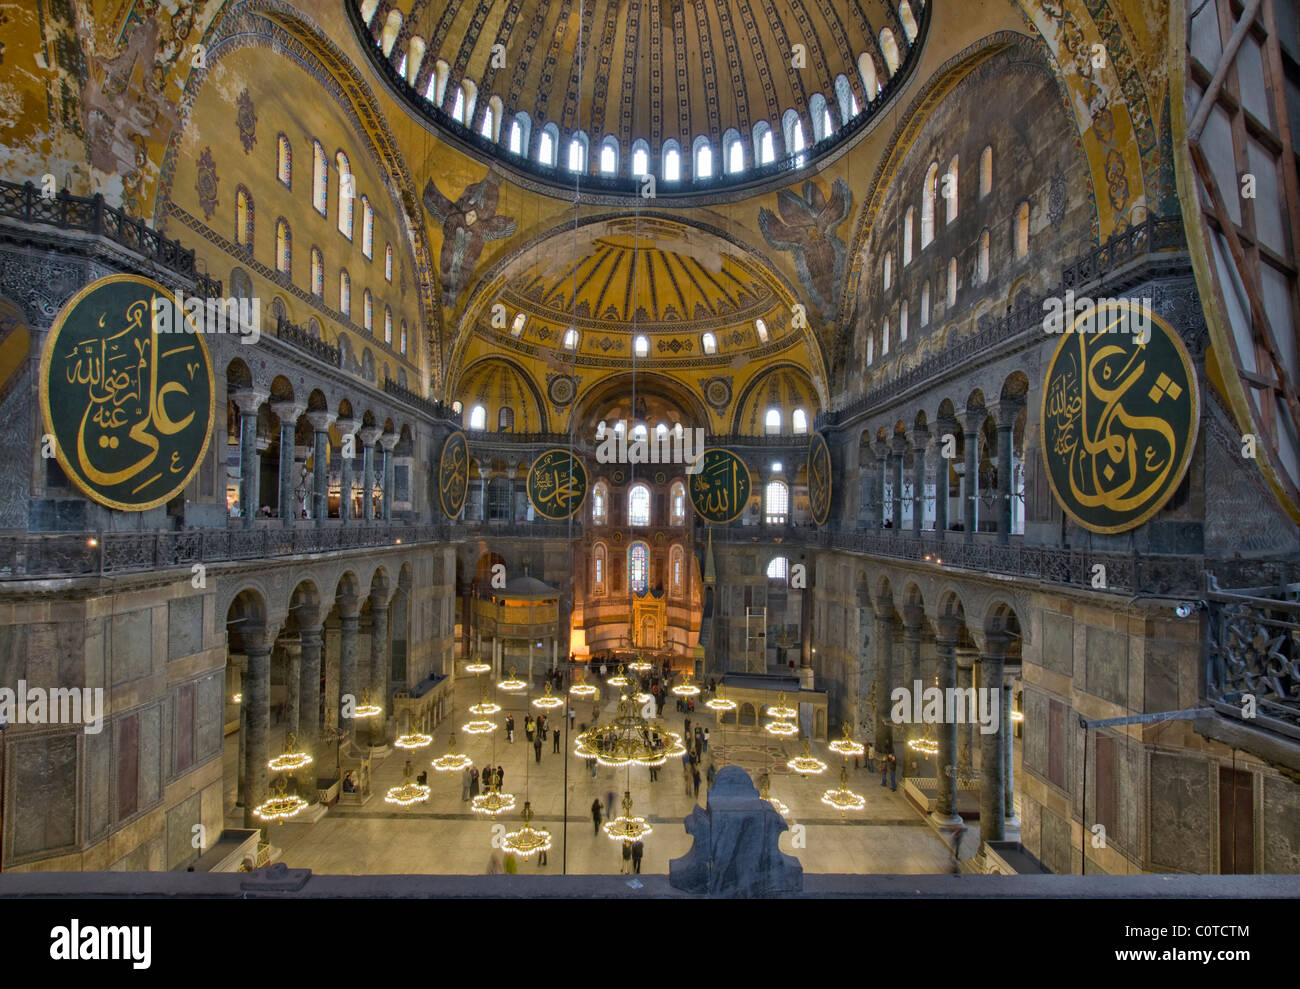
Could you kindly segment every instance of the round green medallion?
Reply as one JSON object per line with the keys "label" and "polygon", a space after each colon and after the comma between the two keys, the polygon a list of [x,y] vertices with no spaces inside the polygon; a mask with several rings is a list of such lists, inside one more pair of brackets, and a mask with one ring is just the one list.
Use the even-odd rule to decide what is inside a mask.
{"label": "round green medallion", "polygon": [[704,450],[700,472],[690,477],[689,487],[692,503],[698,515],[707,522],[725,524],[735,520],[744,512],[750,496],[751,480],[748,467],[737,455],[725,450],[713,448]]}
{"label": "round green medallion", "polygon": [[534,462],[529,472],[527,483],[527,493],[536,513],[544,518],[557,521],[567,519],[581,507],[587,491],[588,482],[586,470],[581,461],[565,449],[553,448],[542,453]]}

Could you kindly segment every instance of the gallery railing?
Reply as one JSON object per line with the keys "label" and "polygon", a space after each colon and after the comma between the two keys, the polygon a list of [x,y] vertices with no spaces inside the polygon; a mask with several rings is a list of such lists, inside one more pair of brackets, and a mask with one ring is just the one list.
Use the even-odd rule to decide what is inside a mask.
{"label": "gallery railing", "polygon": [[209,299],[222,296],[222,283],[196,270],[195,251],[184,248],[179,241],[168,238],[117,208],[108,206],[100,193],[90,197],[73,196],[62,189],[48,198],[31,182],[21,184],[0,180],[0,216],[32,224],[40,224],[102,236],[196,283],[196,293]]}
{"label": "gallery railing", "polygon": [[282,317],[277,317],[276,336],[300,350],[336,368],[342,366],[341,352],[339,348],[332,345]]}

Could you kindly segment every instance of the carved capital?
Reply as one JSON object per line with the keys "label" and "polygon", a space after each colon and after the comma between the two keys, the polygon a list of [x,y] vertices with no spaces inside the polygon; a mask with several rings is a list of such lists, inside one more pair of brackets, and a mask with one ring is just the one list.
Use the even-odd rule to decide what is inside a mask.
{"label": "carved capital", "polygon": [[230,394],[229,398],[237,407],[243,416],[256,416],[261,405],[269,396],[269,392],[253,389],[241,389]]}

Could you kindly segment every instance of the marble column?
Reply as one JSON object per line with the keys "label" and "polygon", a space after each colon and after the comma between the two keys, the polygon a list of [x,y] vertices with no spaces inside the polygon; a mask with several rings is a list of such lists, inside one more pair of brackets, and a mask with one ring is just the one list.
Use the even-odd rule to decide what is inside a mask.
{"label": "marble column", "polygon": [[890,693],[894,684],[893,640],[894,610],[892,598],[876,598],[874,609],[875,621],[875,645],[876,649],[874,682],[875,696],[875,748],[885,752],[892,743],[892,725],[889,721],[890,708]]}
{"label": "marble column", "polygon": [[1004,678],[1006,635],[989,635],[984,653],[979,658],[981,670],[981,686],[993,692],[993,702],[999,707],[996,731],[988,733],[981,732],[981,752],[980,767],[981,777],[980,814],[981,836],[984,841],[1001,841],[1005,839],[1005,809],[1003,741],[1006,735],[1006,724],[1001,715],[1005,697]]}
{"label": "marble column", "polygon": [[[955,650],[957,687],[968,698],[974,695],[969,693],[974,684],[974,665],[978,658],[978,650],[967,647],[959,647]],[[957,726],[958,734],[958,759],[957,766],[962,767],[975,768],[972,741],[974,729],[968,712],[968,718]]]}
{"label": "marble column", "polygon": [[247,673],[244,678],[243,697],[247,729],[244,771],[245,782],[244,803],[244,822],[246,828],[260,828],[263,823],[255,815],[254,808],[264,802],[268,797],[269,723],[269,693],[270,639],[265,629],[253,630],[245,629],[243,635],[247,660]]}
{"label": "marble column", "polygon": [[237,739],[237,781],[236,806],[243,806],[245,801],[244,795],[245,789],[244,774],[246,763],[247,725],[247,655],[230,653],[228,663],[237,668],[237,689],[241,699],[239,705],[239,729]]}
{"label": "marble column", "polygon": [[311,755],[315,761],[298,774],[299,795],[313,804],[318,798],[316,782],[320,774],[321,742],[320,688],[323,634],[319,612],[303,610],[299,614],[301,660],[300,675],[298,731],[298,750]]}
{"label": "marble column", "polygon": [[363,481],[362,516],[364,523],[368,525],[372,524],[374,516],[373,497],[375,478],[375,444],[382,431],[377,427],[362,427],[359,433],[363,444]]}
{"label": "marble column", "polygon": [[[961,820],[957,812],[957,791],[955,778],[946,773],[944,768],[957,765],[957,747],[958,741],[957,724],[945,718],[938,726],[937,785],[936,805],[933,814],[936,823],[943,825],[958,825]],[[955,686],[957,674],[955,650],[960,623],[955,619],[947,616],[938,618],[936,636],[937,658],[937,685],[946,697]]]}
{"label": "marble column", "polygon": [[372,722],[372,745],[380,747],[385,744],[387,735],[386,726],[391,713],[391,704],[389,696],[390,657],[389,650],[389,602],[386,596],[371,594],[370,601],[372,630],[370,640],[371,654],[370,671],[371,701],[384,709]]}
{"label": "marble column", "polygon": [[379,440],[383,453],[382,482],[382,498],[381,515],[384,523],[391,523],[394,486],[395,463],[394,452],[395,447],[400,437],[397,433],[383,433]]}
{"label": "marble column", "polygon": [[874,523],[874,529],[883,527],[886,503],[886,487],[889,475],[888,459],[890,454],[890,445],[882,440],[877,440],[874,446],[877,464],[877,475],[875,479],[877,484],[877,495],[878,509],[875,514]]}
{"label": "marble column", "polygon": [[335,417],[333,413],[318,411],[308,413],[307,417],[312,426],[314,439],[312,455],[313,471],[313,503],[312,512],[316,526],[322,526],[328,516],[328,480],[329,438],[328,429]]}
{"label": "marble column", "polygon": [[[919,606],[908,604],[902,608],[903,626],[903,648],[904,684],[915,701],[919,691],[924,689],[921,674],[921,662],[920,658],[923,612]],[[903,749],[903,776],[917,776],[920,760],[918,754],[908,746]],[[909,723],[906,729],[906,740],[924,737],[926,728],[921,724]]]}
{"label": "marble column", "polygon": [[1022,668],[1006,666],[1004,670],[1004,685],[1002,693],[1002,709],[1000,719],[1000,726],[1003,733],[1005,818],[1008,826],[1019,828],[1020,821],[1016,813],[1014,799],[1014,724],[1011,719],[1011,713],[1013,709],[1013,685]]}
{"label": "marble column", "polygon": [[267,397],[267,392],[248,389],[235,392],[230,397],[240,411],[240,504],[243,528],[250,528],[254,525],[259,509],[260,466],[261,462],[257,447],[258,410]]}
{"label": "marble column", "polygon": [[284,727],[286,734],[292,733],[296,736],[298,731],[301,675],[301,646],[299,641],[291,639],[282,640],[282,647],[285,658],[286,699],[284,709]]}
{"label": "marble column", "polygon": [[481,480],[480,493],[481,515],[481,521],[485,522],[489,521],[488,508],[489,476],[490,472],[488,468],[480,467],[479,472]]}
{"label": "marble column", "polygon": [[[340,454],[340,501],[339,518],[341,524],[346,525],[352,517],[353,463],[355,448],[355,436],[357,425],[356,420],[339,418],[335,424],[341,439]],[[350,451],[347,445],[349,437],[353,437],[354,448]]]}
{"label": "marble column", "polygon": [[305,405],[294,401],[277,401],[270,405],[280,421],[279,480],[279,515],[285,527],[292,527],[296,516],[294,492],[295,488],[295,438],[297,419],[305,411]]}
{"label": "marble column", "polygon": [[913,478],[913,516],[912,529],[915,537],[920,539],[924,524],[926,477],[926,452],[930,438],[929,430],[922,427],[914,430],[912,434],[912,445],[914,461]]}
{"label": "marble column", "polygon": [[340,599],[338,603],[340,616],[339,675],[340,699],[340,713],[339,728],[351,735],[355,728],[355,722],[350,712],[359,702],[358,665],[357,653],[358,643],[359,615],[358,602],[354,599]]}
{"label": "marble column", "polygon": [[1007,544],[1011,533],[1013,487],[1012,442],[1012,429],[1024,403],[1010,401],[998,402],[994,410],[998,448],[997,453],[998,475],[998,543]]}
{"label": "marble column", "polygon": [[945,437],[949,435],[955,436],[958,427],[955,421],[940,419],[937,424],[936,488],[936,514],[935,529],[937,538],[943,539],[949,524],[949,501],[950,459],[943,452],[946,442]]}
{"label": "marble column", "polygon": [[983,422],[987,414],[985,409],[980,408],[961,414],[963,428],[965,461],[963,490],[964,494],[963,505],[964,540],[971,543],[975,536],[978,489],[978,444]]}
{"label": "marble column", "polygon": [[892,446],[893,457],[891,465],[893,484],[893,528],[900,533],[903,529],[903,488],[905,460],[908,443],[906,436],[901,434],[897,434],[893,437]]}

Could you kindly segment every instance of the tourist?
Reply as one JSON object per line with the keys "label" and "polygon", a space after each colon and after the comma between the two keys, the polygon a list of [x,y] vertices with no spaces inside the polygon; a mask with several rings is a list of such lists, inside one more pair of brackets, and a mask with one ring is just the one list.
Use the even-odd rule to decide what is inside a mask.
{"label": "tourist", "polygon": [[502,789],[503,784],[504,774],[503,766],[497,766],[495,772],[495,781],[498,791]]}
{"label": "tourist", "polygon": [[603,659],[600,666],[600,675],[602,679],[606,677],[607,673],[607,668],[606,664]]}
{"label": "tourist", "polygon": [[422,771],[416,778],[417,784],[422,786],[427,785],[427,781],[428,775],[427,771]]}
{"label": "tourist", "polygon": [[574,727],[575,715],[576,717],[575,710],[571,707],[569,707],[567,711],[568,718],[569,722],[569,727],[571,731]]}
{"label": "tourist", "polygon": [[897,791],[896,780],[897,758],[891,750],[886,759],[888,767],[891,791]]}
{"label": "tourist", "polygon": [[709,736],[709,729],[705,728],[703,731],[702,739],[703,741],[703,751],[707,753],[708,748]]}
{"label": "tourist", "polygon": [[547,852],[544,847],[539,853],[537,863],[539,868],[548,864],[547,857]]}
{"label": "tourist", "polygon": [[504,865],[501,854],[499,850],[494,850],[490,858],[487,873],[488,875],[497,875],[503,873],[504,869]]}
{"label": "tourist", "polygon": [[597,760],[593,758],[587,760],[589,766],[590,776],[594,780],[597,776]]}
{"label": "tourist", "polygon": [[534,739],[535,724],[531,716],[526,716],[525,724],[526,738],[531,743]]}
{"label": "tourist", "polygon": [[867,772],[875,772],[874,759],[874,747],[872,742],[868,742],[865,751],[865,761]]}
{"label": "tourist", "polygon": [[888,770],[888,762],[887,757],[883,754],[879,754],[879,758],[878,758],[881,776],[881,787],[885,787],[887,784]]}
{"label": "tourist", "polygon": [[686,796],[690,796],[692,791],[692,781],[690,763],[684,756],[683,773],[684,784]]}
{"label": "tourist", "polygon": [[518,869],[516,859],[513,853],[511,852],[506,854],[505,859],[505,873],[512,875],[517,874]]}
{"label": "tourist", "polygon": [[480,791],[479,786],[479,778],[478,769],[471,767],[471,776],[470,795],[471,799],[478,796]]}
{"label": "tourist", "polygon": [[614,792],[611,790],[606,793],[606,816],[610,819],[614,819],[615,796]]}
{"label": "tourist", "polygon": [[642,840],[638,840],[632,843],[631,854],[633,869],[636,874],[640,874],[644,846]]}
{"label": "tourist", "polygon": [[354,793],[358,791],[352,771],[349,771],[346,775],[342,783],[342,791],[348,793]]}
{"label": "tourist", "polygon": [[552,730],[553,740],[553,754],[560,754],[560,730],[556,728]]}
{"label": "tourist", "polygon": [[539,733],[534,742],[534,746],[536,762],[540,764],[543,744],[541,735]]}
{"label": "tourist", "polygon": [[512,715],[508,715],[506,719],[506,729],[508,742],[513,744],[514,736],[514,719]]}
{"label": "tourist", "polygon": [[691,737],[691,720],[688,716],[685,720],[684,732],[684,736],[689,746],[689,741]]}
{"label": "tourist", "polygon": [[594,831],[595,836],[599,834],[602,820],[602,805],[600,799],[596,797],[593,802],[591,809],[591,814],[593,819]]}
{"label": "tourist", "polygon": [[467,767],[463,772],[462,781],[462,801],[466,802],[470,799],[471,780],[472,776],[471,769]]}
{"label": "tourist", "polygon": [[716,769],[714,763],[710,762],[707,771],[707,778],[708,788],[712,790],[716,776]]}
{"label": "tourist", "polygon": [[698,794],[701,781],[701,777],[697,768],[693,767],[692,772],[693,794],[696,799],[698,799]]}
{"label": "tourist", "polygon": [[631,843],[625,840],[622,844],[622,863],[620,871],[621,874],[630,874],[632,856]]}
{"label": "tourist", "polygon": [[491,790],[494,777],[493,769],[489,763],[481,772],[480,777],[482,791],[485,793]]}

